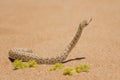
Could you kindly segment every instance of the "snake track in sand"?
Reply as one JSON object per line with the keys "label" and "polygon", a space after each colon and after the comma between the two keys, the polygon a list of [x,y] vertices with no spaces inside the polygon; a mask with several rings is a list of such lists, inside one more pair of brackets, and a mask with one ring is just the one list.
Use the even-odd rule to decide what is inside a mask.
{"label": "snake track in sand", "polygon": [[72,49],[74,48],[79,39],[84,28],[85,27],[90,23],[92,19],[91,19],[88,21],[84,20],[84,21],[80,23],[77,31],[74,37],[70,43],[68,45],[63,52],[63,53],[60,54],[60,56],[58,56],[50,58],[43,58],[37,55],[33,54],[32,50],[24,48],[14,48],[9,50],[9,58],[14,59],[16,59],[24,61],[34,60],[39,64],[51,64],[63,62],[67,57]]}

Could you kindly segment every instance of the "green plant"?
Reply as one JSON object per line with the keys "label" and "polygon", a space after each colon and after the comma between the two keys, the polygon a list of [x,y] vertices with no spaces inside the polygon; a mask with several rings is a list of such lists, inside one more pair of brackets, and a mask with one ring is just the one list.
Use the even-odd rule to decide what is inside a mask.
{"label": "green plant", "polygon": [[21,61],[23,60],[15,60],[13,63],[14,69],[23,69],[27,67],[27,65],[26,64]]}
{"label": "green plant", "polygon": [[89,72],[90,68],[88,65],[80,65],[82,66],[77,66],[75,69],[77,73],[84,72]]}
{"label": "green plant", "polygon": [[31,67],[36,67],[38,65],[36,61],[34,60],[29,60],[28,62],[28,66]]}
{"label": "green plant", "polygon": [[36,61],[34,60],[29,60],[27,63],[23,62],[21,61],[23,60],[15,60],[13,63],[14,68],[15,70],[18,69],[23,69],[29,67],[29,68],[34,67],[36,67],[38,65]]}
{"label": "green plant", "polygon": [[50,67],[50,71],[54,71],[55,70],[64,68],[64,65],[61,63],[56,63],[51,69]]}
{"label": "green plant", "polygon": [[66,68],[63,73],[65,75],[73,75],[74,71],[72,68]]}

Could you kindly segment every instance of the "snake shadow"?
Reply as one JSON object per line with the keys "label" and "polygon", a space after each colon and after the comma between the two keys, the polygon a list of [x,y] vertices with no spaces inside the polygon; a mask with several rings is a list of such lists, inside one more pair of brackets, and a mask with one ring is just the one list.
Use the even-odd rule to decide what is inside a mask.
{"label": "snake shadow", "polygon": [[15,61],[16,60],[9,57],[7,58],[12,62],[13,62]]}
{"label": "snake shadow", "polygon": [[85,57],[79,57],[81,58],[76,58],[67,60],[62,62],[63,63],[65,63],[73,61],[85,59]]}
{"label": "snake shadow", "polygon": [[[85,57],[79,57],[81,58],[76,58],[63,61],[62,63],[65,63],[73,61],[85,59]],[[13,62],[14,62],[14,59],[9,58],[10,61]]]}

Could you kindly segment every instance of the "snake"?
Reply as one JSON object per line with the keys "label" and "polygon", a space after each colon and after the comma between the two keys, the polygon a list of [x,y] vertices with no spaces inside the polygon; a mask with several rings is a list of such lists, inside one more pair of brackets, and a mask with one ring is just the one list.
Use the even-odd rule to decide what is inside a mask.
{"label": "snake", "polygon": [[8,53],[9,53],[9,58],[15,60],[21,60],[26,62],[30,60],[34,60],[39,64],[49,64],[62,63],[68,56],[71,51],[75,46],[78,41],[79,40],[84,28],[90,23],[92,19],[88,20],[90,21],[85,20],[81,22],[80,23],[76,33],[75,34],[75,35],[71,41],[66,47],[60,55],[57,55],[53,57],[48,58],[50,57],[46,57],[44,58],[38,55],[34,54],[32,50],[31,49],[23,48],[14,48],[10,49]]}

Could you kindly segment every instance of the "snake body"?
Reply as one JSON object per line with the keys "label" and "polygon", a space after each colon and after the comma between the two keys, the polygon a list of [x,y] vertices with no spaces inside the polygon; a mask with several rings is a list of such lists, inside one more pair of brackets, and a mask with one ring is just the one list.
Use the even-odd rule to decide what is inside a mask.
{"label": "snake body", "polygon": [[80,23],[77,31],[73,39],[72,40],[64,50],[59,56],[57,56],[50,58],[43,58],[40,56],[33,54],[33,51],[29,49],[23,48],[14,48],[9,50],[9,58],[14,59],[16,59],[24,61],[34,60],[39,64],[51,64],[60,63],[64,61],[67,57],[71,51],[75,46],[79,39],[84,28],[85,27],[89,24],[91,20],[87,21],[86,20]]}

